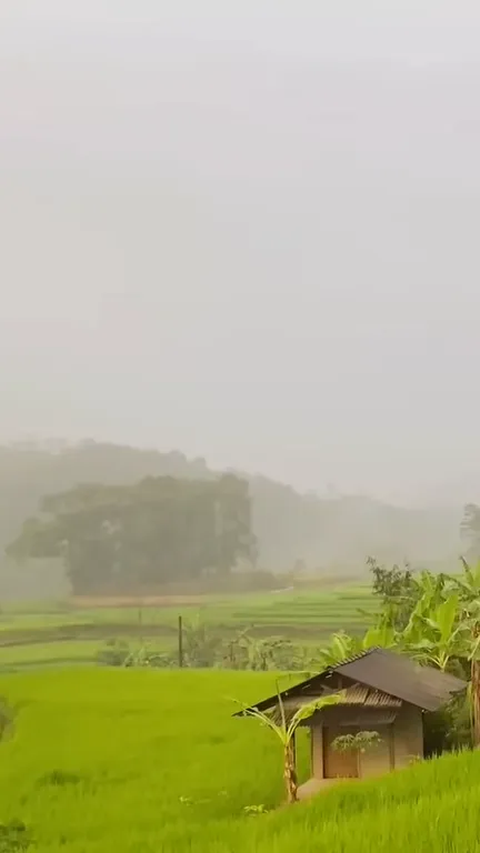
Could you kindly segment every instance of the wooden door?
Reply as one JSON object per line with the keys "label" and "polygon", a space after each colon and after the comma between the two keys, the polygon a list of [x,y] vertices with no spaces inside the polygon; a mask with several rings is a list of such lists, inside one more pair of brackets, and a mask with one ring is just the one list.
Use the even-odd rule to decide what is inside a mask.
{"label": "wooden door", "polygon": [[325,727],[323,733],[324,769],[324,778],[358,778],[359,774],[359,764],[357,751],[338,751],[332,748],[332,744],[335,738],[348,734],[354,734],[358,732],[358,728],[343,727]]}

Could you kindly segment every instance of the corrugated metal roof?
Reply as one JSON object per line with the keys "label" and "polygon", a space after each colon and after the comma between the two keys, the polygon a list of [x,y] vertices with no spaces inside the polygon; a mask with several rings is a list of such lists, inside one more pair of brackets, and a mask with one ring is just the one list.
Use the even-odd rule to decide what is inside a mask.
{"label": "corrugated metal roof", "polygon": [[[350,723],[354,726],[357,722],[357,717],[366,724],[368,723],[365,709],[370,709],[371,714],[378,724],[384,724],[383,715],[388,714],[388,721],[393,721],[403,701],[384,693],[360,684],[355,684],[345,690],[338,704],[342,706],[342,716],[346,713],[355,714],[355,719]],[[283,701],[286,718],[290,719],[299,708],[309,704],[316,698],[320,698],[333,692],[330,688],[320,685],[316,695],[312,694],[288,698]],[[336,706],[329,706],[321,713],[330,717],[335,716]],[[276,707],[273,717],[277,723],[281,721],[280,709]],[[382,715],[382,719],[379,718],[378,714]],[[344,725],[350,724],[344,721]]]}
{"label": "corrugated metal roof", "polygon": [[[332,684],[333,675],[338,675],[355,683],[345,685],[352,699],[346,704],[369,704],[373,706],[395,706],[392,700],[403,701],[427,711],[435,711],[466,687],[466,683],[460,679],[431,667],[422,667],[409,659],[393,652],[378,648],[374,648],[352,657],[284,691],[280,694],[284,703],[291,699],[296,701],[296,707],[299,707],[298,699],[303,699],[304,705],[315,697],[340,689]],[[274,695],[254,706],[260,710],[267,710],[278,704],[278,696]],[[368,697],[361,701],[361,689],[368,689]]]}
{"label": "corrugated metal roof", "polygon": [[365,685],[356,684],[351,687],[347,688],[341,701],[341,704],[352,705],[362,705],[370,707],[401,707],[401,700],[379,690],[372,689]]}
{"label": "corrugated metal roof", "polygon": [[[357,706],[398,708],[402,704],[401,700],[394,697],[381,691],[373,689],[361,684],[354,684],[343,691],[339,704]],[[319,687],[315,693],[310,693],[306,695],[288,698],[284,700],[284,705],[285,709],[297,709],[312,702],[316,698],[320,698],[325,695],[328,695],[335,691],[320,684]]]}
{"label": "corrugated metal roof", "polygon": [[374,649],[368,654],[335,667],[336,673],[360,682],[425,710],[434,711],[450,700],[452,695],[459,692],[465,688],[465,682],[449,674],[433,668],[421,666],[407,658],[381,649]]}
{"label": "corrugated metal roof", "polygon": [[[339,725],[366,725],[375,722],[379,725],[394,721],[402,701],[380,691],[359,684],[355,684],[343,691],[338,705],[342,705],[342,714],[338,715],[337,706],[328,706],[323,710],[319,712],[325,718],[334,718],[338,716],[340,720]],[[315,699],[333,693],[330,688],[320,685],[315,696],[312,692],[308,695],[287,698],[283,702],[286,719],[290,720],[299,709],[309,704]],[[277,702],[271,714],[273,721],[281,723],[281,712]]]}

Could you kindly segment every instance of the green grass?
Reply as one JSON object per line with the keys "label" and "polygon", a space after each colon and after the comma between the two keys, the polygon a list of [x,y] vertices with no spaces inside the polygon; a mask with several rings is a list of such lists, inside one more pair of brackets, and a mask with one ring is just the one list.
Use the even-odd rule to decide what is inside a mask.
{"label": "green grass", "polygon": [[[5,664],[40,665],[44,663],[93,660],[97,648],[109,638],[130,638],[131,645],[139,642],[142,636],[149,635],[155,649],[173,649],[176,645],[178,616],[183,615],[185,623],[198,617],[226,639],[248,626],[256,636],[283,636],[304,645],[319,645],[329,634],[340,629],[361,633],[365,626],[365,618],[360,611],[374,612],[376,605],[368,587],[329,587],[323,590],[293,591],[279,594],[269,593],[205,597],[192,605],[143,607],[140,612],[138,606],[77,609],[69,602],[11,604],[0,613],[0,667]],[[11,646],[18,646],[18,652],[11,652]]]}
{"label": "green grass", "polygon": [[81,661],[86,662],[94,660],[99,647],[98,641],[69,641],[54,643],[11,646],[0,648],[0,666],[9,666],[19,664],[33,664],[61,662],[65,663]]}
{"label": "green grass", "polygon": [[405,849],[417,853],[477,853],[480,849],[480,753],[444,757],[369,783],[345,783],[310,802],[262,816],[247,817],[243,807],[257,803],[272,807],[281,803],[283,793],[280,752],[272,735],[253,720],[232,719],[229,695],[251,702],[273,690],[275,677],[271,674],[206,671],[98,670],[81,668],[1,676],[0,692],[19,707],[14,736],[0,746],[0,822],[18,818],[28,825],[35,841],[32,853],[181,853],[348,853],[404,853]]}
{"label": "green grass", "polygon": [[[30,826],[36,841],[35,853],[82,852],[109,853],[189,850],[201,831],[214,840],[220,827],[244,821],[242,806],[259,802],[278,803],[282,787],[279,756],[267,733],[251,722],[230,718],[234,707],[227,696],[251,700],[274,688],[274,677],[246,673],[76,669],[5,676],[0,679],[0,692],[21,706],[14,738],[0,746],[0,820],[21,819]],[[244,760],[250,748],[255,749],[256,779],[251,779],[251,763]],[[52,784],[52,779],[64,777],[66,784]]]}
{"label": "green grass", "polygon": [[241,627],[247,624],[263,625],[270,622],[321,625],[323,621],[335,622],[340,627],[345,619],[361,619],[359,610],[374,611],[376,604],[368,588],[346,588],[298,593],[294,591],[280,594],[264,593],[223,597],[213,596],[201,599],[195,604],[158,607],[143,607],[140,615],[138,606],[73,609],[68,602],[62,607],[39,603],[35,607],[31,603],[26,611],[23,605],[16,610],[13,605],[0,613],[0,632],[24,631],[65,626],[123,626],[137,628],[141,622],[144,626],[175,628],[179,614],[188,619],[198,614],[211,625]]}
{"label": "green grass", "polygon": [[[74,640],[57,642],[17,645],[0,648],[0,667],[61,664],[76,663],[92,663],[96,661],[98,651],[105,647],[99,640]],[[155,638],[145,638],[143,642],[156,652],[163,652],[168,650],[170,646],[157,637]],[[134,648],[136,644],[130,641],[130,647]],[[119,637],[120,640],[124,639],[128,643],[130,639]]]}
{"label": "green grass", "polygon": [[[409,850],[415,853],[457,853],[464,851],[476,853],[480,850],[480,816],[477,805],[480,794],[480,757],[477,752],[460,756],[447,756],[369,783],[345,783],[295,809],[276,813],[257,823],[249,838],[250,848],[258,853],[286,853],[291,849],[307,853],[400,853]],[[221,845],[212,851],[229,850]]]}

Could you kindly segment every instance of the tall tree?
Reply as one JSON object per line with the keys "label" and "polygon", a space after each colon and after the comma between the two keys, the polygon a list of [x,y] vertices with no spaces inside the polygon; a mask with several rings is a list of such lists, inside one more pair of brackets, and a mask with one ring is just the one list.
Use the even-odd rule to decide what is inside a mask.
{"label": "tall tree", "polygon": [[468,557],[476,560],[480,559],[480,508],[477,504],[469,503],[464,508],[464,512],[461,524],[461,534],[468,545]]}
{"label": "tall tree", "polygon": [[148,478],[133,486],[84,485],[66,492],[44,498],[41,504],[41,515],[26,521],[18,537],[8,548],[12,557],[63,557],[75,592],[82,593],[152,587],[165,581],[198,578],[206,571],[227,573],[240,557],[249,558],[255,543],[251,530],[249,489],[246,482],[231,474],[212,480],[180,480],[170,477]]}

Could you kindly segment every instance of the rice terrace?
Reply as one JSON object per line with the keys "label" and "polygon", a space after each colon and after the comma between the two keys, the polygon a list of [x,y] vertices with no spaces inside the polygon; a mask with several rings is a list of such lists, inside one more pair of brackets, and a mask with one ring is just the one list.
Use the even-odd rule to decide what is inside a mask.
{"label": "rice terrace", "polygon": [[243,630],[248,628],[255,637],[268,637],[278,635],[304,645],[314,644],[340,627],[355,631],[364,624],[365,618],[361,611],[374,611],[375,604],[368,586],[332,586],[326,583],[325,590],[303,592],[295,590],[238,595],[181,595],[128,598],[117,596],[100,598],[80,597],[58,602],[6,604],[0,612],[0,664],[30,665],[41,661],[53,663],[63,662],[94,661],[102,643],[120,637],[132,646],[142,642],[155,650],[169,651],[174,654],[177,646],[178,616],[182,616],[186,623],[199,620],[216,636],[233,638]]}
{"label": "rice terrace", "polygon": [[[343,781],[309,800],[286,809],[281,746],[257,720],[233,717],[237,710],[305,679],[301,667],[316,672],[331,661],[329,656],[346,656],[359,648],[381,612],[381,601],[370,584],[333,584],[327,581],[312,588],[239,595],[161,596],[126,601],[121,597],[4,606],[0,623],[0,690],[9,720],[0,745],[4,842],[0,835],[0,849],[82,853],[173,853],[177,851],[232,853],[303,850],[372,853],[379,850],[452,851],[475,850],[479,835],[480,753],[468,751],[411,762],[411,766],[379,779]],[[426,575],[417,579],[416,602],[430,600],[437,618],[446,625],[445,603],[457,600],[452,586]],[[312,770],[308,731],[299,729],[296,747],[298,783],[306,782]],[[183,669],[178,666],[178,616],[183,619]],[[453,657],[465,654],[458,644],[450,648]],[[471,584],[480,582],[471,569]],[[458,628],[458,609],[451,616]]]}

